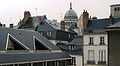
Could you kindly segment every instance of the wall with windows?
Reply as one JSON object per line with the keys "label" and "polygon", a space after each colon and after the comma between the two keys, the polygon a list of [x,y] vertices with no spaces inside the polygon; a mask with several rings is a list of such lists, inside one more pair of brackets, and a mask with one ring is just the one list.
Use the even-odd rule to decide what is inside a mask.
{"label": "wall with windows", "polygon": [[113,17],[120,17],[120,4],[114,4],[116,5],[111,5],[111,13]]}
{"label": "wall with windows", "polygon": [[83,58],[82,60],[83,56],[81,55],[70,55],[72,58],[71,64],[72,62],[74,66],[83,66]]}
{"label": "wall with windows", "polygon": [[107,64],[107,58],[108,60],[107,55],[108,57],[107,50],[107,46],[84,46],[84,64]]}
{"label": "wall with windows", "polygon": [[107,45],[108,44],[108,40],[106,39],[108,39],[107,34],[84,34],[84,35],[83,39],[84,38],[83,42],[84,40],[84,45],[102,45],[100,44]]}
{"label": "wall with windows", "polygon": [[83,39],[84,39],[84,43],[83,50],[84,48],[83,52],[84,56],[83,54],[84,58],[84,65],[87,66],[95,66],[93,65],[98,66],[100,65],[101,66],[106,66],[108,63],[107,58],[108,60],[107,56],[108,58],[108,50],[107,49],[108,45],[107,47],[108,43],[108,39],[107,34],[84,34]]}

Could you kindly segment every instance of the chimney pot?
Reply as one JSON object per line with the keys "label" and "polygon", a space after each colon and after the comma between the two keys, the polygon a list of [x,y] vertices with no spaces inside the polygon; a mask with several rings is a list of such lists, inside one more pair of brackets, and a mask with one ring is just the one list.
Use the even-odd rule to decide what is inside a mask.
{"label": "chimney pot", "polygon": [[10,24],[10,28],[13,28],[13,24],[14,23]]}

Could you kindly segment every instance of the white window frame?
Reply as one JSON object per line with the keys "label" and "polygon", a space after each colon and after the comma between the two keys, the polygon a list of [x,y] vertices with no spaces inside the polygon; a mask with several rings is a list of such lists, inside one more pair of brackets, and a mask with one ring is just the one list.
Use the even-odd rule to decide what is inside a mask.
{"label": "white window frame", "polygon": [[94,61],[95,55],[95,51],[93,50],[88,50],[88,61]]}
{"label": "white window frame", "polygon": [[50,36],[52,35],[52,32],[51,31],[47,31],[47,35]]}

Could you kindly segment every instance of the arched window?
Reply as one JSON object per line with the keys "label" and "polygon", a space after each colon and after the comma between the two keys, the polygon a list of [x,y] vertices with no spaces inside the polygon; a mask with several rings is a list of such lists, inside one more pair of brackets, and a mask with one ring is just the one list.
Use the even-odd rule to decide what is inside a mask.
{"label": "arched window", "polygon": [[115,11],[118,9],[115,7],[114,10]]}
{"label": "arched window", "polygon": [[118,7],[118,10],[120,10],[120,7]]}

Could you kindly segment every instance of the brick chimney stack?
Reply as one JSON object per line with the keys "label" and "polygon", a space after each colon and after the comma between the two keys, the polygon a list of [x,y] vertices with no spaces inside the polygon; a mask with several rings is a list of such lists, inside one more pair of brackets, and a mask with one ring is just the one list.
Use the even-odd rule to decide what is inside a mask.
{"label": "brick chimney stack", "polygon": [[31,18],[31,15],[29,11],[25,11],[24,13],[24,17],[23,19],[24,25],[26,23],[29,18],[30,16]]}
{"label": "brick chimney stack", "polygon": [[113,23],[113,17],[111,13],[109,17],[109,23],[110,21],[109,25],[112,25]]}
{"label": "brick chimney stack", "polygon": [[9,27],[12,28],[13,28],[13,22],[12,25],[11,23]]}
{"label": "brick chimney stack", "polygon": [[2,27],[1,21],[0,23],[0,27]]}
{"label": "brick chimney stack", "polygon": [[63,31],[65,31],[65,21],[61,21],[60,24],[62,32]]}
{"label": "brick chimney stack", "polygon": [[83,16],[83,29],[85,30],[87,27],[89,18],[89,14],[86,9],[86,12],[84,9]]}

